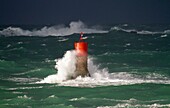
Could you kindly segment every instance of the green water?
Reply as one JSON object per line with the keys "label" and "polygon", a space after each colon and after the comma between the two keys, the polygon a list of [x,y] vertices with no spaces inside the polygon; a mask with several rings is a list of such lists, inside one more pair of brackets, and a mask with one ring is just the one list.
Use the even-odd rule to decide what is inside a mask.
{"label": "green water", "polygon": [[165,34],[160,33],[150,34],[140,34],[132,32],[127,32],[120,30],[112,30],[107,33],[100,33],[84,34],[88,38],[84,40],[88,43],[89,52],[89,57],[93,59],[93,64],[99,66],[98,70],[106,69],[111,79],[105,80],[104,84],[102,79],[98,80],[91,78],[89,81],[85,79],[76,80],[71,82],[53,83],[35,83],[42,80],[48,76],[57,73],[57,71],[54,67],[56,63],[54,60],[57,59],[62,58],[66,51],[74,49],[73,46],[74,42],[78,40],[80,34],[74,34],[67,36],[49,36],[45,37],[33,36],[32,37],[26,36],[11,36],[7,37],[3,36],[0,37],[0,107],[5,108],[21,108],[25,107],[30,108],[92,108],[128,107],[129,108],[137,107],[141,108],[156,107],[170,107],[170,41],[170,36],[167,32],[166,37],[160,37]]}

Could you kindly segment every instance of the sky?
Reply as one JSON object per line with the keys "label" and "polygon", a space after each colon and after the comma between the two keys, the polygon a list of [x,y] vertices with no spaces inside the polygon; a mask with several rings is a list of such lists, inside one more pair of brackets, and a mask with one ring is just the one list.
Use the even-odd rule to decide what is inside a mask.
{"label": "sky", "polygon": [[66,24],[71,22],[72,21],[76,21],[80,20],[87,23],[92,24],[117,24],[121,23],[138,24],[154,24],[152,23],[161,24],[169,24],[170,22],[170,0],[0,0],[0,25],[21,24],[39,25],[46,24]]}

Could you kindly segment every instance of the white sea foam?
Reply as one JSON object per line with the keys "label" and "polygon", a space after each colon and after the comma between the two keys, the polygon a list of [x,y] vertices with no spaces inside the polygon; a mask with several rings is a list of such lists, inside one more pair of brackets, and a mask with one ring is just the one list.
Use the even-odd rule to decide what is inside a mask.
{"label": "white sea foam", "polygon": [[31,97],[26,96],[28,95],[24,95],[22,96],[18,96],[18,98],[23,99],[31,99]]}
{"label": "white sea foam", "polygon": [[[24,75],[30,73],[34,73],[38,71],[39,71],[43,70],[40,68],[36,68],[38,69],[34,69],[27,71],[19,73],[11,74],[14,75],[19,75],[17,76],[21,75]],[[37,78],[17,78],[13,77],[15,78],[9,78],[10,81],[10,79],[14,81],[15,81],[15,82],[24,80],[27,81],[37,80]]]}
{"label": "white sea foam", "polygon": [[130,29],[126,29],[116,26],[114,27],[113,27],[109,30],[114,31],[114,30],[117,31],[122,31],[130,33],[144,34],[152,34],[152,35],[156,34],[160,34],[165,35],[166,34],[170,34],[170,30],[158,31],[154,31],[142,30]]}
{"label": "white sea foam", "polygon": [[61,59],[56,59],[55,62],[56,60],[56,65],[55,67],[58,71],[58,73],[53,75],[50,75],[43,80],[39,82],[41,83],[56,83],[61,82],[65,80],[70,79],[71,76],[73,75],[76,68],[75,65],[76,60],[75,55],[76,57],[76,52],[74,51],[67,51],[63,58]]}
{"label": "white sea foam", "polygon": [[[16,77],[12,77],[10,78],[5,79],[3,80],[7,80],[19,83],[29,83],[34,82],[39,80],[39,78],[20,78]],[[16,75],[20,75],[25,74],[27,73],[23,73],[19,74],[14,74]]]}
{"label": "white sea foam", "polygon": [[9,27],[4,29],[0,31],[0,35],[9,36],[63,36],[70,35],[76,33],[84,32],[85,33],[106,33],[109,31],[105,31],[101,29],[92,27],[87,27],[82,21],[78,21],[76,22],[74,21],[69,24],[69,27],[65,27],[64,25],[53,26],[49,27],[46,26],[42,28],[39,30],[25,30],[19,27]]}
{"label": "white sea foam", "polygon": [[163,76],[156,74],[150,74],[145,77],[143,75],[142,77],[139,75],[134,75],[133,73],[123,72],[109,73],[107,68],[99,69],[99,65],[95,65],[93,62],[93,58],[91,57],[88,58],[88,69],[90,73],[91,77],[87,77],[83,78],[82,77],[78,77],[75,79],[70,79],[70,77],[74,74],[75,68],[75,61],[76,63],[75,56],[76,55],[75,51],[67,51],[63,58],[56,60],[56,64],[55,68],[58,70],[57,74],[51,75],[36,83],[56,83],[60,86],[65,86],[84,87],[89,87],[104,86],[115,85],[113,86],[126,85],[136,84],[145,83],[166,84],[170,84],[170,79],[167,78]]}
{"label": "white sea foam", "polygon": [[10,88],[2,88],[5,90],[13,90],[11,91],[16,90],[25,90],[36,89],[43,88],[43,86],[40,86],[36,87],[22,87]]}
{"label": "white sea foam", "polygon": [[81,39],[85,39],[84,40],[88,38],[89,37],[84,37]]}
{"label": "white sea foam", "polygon": [[60,40],[57,41],[61,42],[69,40],[67,39],[69,38],[64,38]]}
{"label": "white sea foam", "polygon": [[162,34],[164,35],[159,36],[163,38],[167,37],[167,34]]}
{"label": "white sea foam", "polygon": [[[98,100],[109,101],[115,103],[115,102],[119,104],[117,104],[112,106],[99,106],[96,108],[119,108],[130,107],[137,108],[135,107],[154,108],[158,108],[162,107],[160,108],[164,107],[162,108],[166,107],[170,107],[170,104],[158,104],[158,102],[162,102],[167,101],[162,99],[160,100],[152,100],[148,101],[138,100],[134,98],[132,98],[125,100],[116,99],[104,98],[91,98],[91,100]],[[73,98],[68,101],[75,101],[88,100],[88,99],[84,97],[81,97],[77,98]],[[138,104],[140,103],[154,103],[152,104]]]}
{"label": "white sea foam", "polygon": [[[170,104],[157,104],[158,102],[162,102],[167,101],[162,99],[160,100],[149,100],[151,101],[138,100],[134,98],[132,98],[125,100],[109,99],[105,98],[102,100],[106,101],[105,100],[114,102],[118,102],[119,103],[114,106],[99,106],[96,108],[120,108],[129,107],[133,107],[137,108],[135,107],[153,108],[164,107],[168,107]],[[155,103],[153,104],[138,104],[140,103]]]}
{"label": "white sea foam", "polygon": [[17,42],[17,44],[23,44],[23,42]]}
{"label": "white sea foam", "polygon": [[81,98],[73,98],[68,100],[71,101],[76,101],[88,99],[84,97],[79,97]]}
{"label": "white sea foam", "polygon": [[132,104],[127,103],[123,104],[118,104],[114,106],[100,106],[96,108],[130,108],[128,107],[132,108],[130,107],[135,108],[165,108],[166,106],[166,108],[169,107],[170,107],[170,104],[156,104],[158,103],[148,105],[146,104],[134,104],[136,105]]}
{"label": "white sea foam", "polygon": [[5,47],[7,48],[11,47],[11,44],[9,44]]}

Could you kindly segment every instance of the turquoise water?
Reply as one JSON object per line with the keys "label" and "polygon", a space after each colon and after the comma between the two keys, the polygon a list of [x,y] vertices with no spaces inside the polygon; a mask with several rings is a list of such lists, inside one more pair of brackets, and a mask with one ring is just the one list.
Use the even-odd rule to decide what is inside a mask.
{"label": "turquoise water", "polygon": [[[93,28],[86,28],[79,26],[81,29],[74,27],[63,28],[51,27],[47,27],[41,29],[29,26],[19,27],[12,27],[10,28],[2,26],[0,30],[0,98],[0,107],[7,108],[11,107],[18,108],[26,107],[31,108],[37,107],[54,108],[58,107],[69,108],[88,108],[86,107],[93,108],[131,107],[149,108],[150,107],[170,107],[170,30],[170,26],[166,25],[119,25],[106,26],[102,29],[91,27]],[[84,40],[88,42],[89,54],[89,67],[92,77],[90,78],[78,78],[74,80],[62,81],[58,81],[59,76],[57,73],[63,73],[58,71],[54,66],[59,62],[54,60],[64,60],[64,54],[74,49],[73,43],[79,39],[79,31],[85,31]]]}

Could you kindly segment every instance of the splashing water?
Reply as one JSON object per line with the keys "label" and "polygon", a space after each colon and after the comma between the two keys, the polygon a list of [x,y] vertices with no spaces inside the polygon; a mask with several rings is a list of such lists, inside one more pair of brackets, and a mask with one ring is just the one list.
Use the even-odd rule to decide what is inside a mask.
{"label": "splashing water", "polygon": [[61,59],[57,59],[55,60],[56,62],[55,68],[58,70],[58,73],[53,75],[51,75],[47,77],[39,83],[56,83],[61,82],[65,80],[67,80],[73,75],[76,68],[75,66],[76,60],[76,53],[73,49],[72,51],[67,51],[63,58]]}
{"label": "splashing water", "polygon": [[170,30],[166,29],[168,30],[160,31],[154,31],[144,30],[130,29],[126,29],[116,26],[113,27],[109,30],[114,31],[121,31],[129,33],[134,33],[147,35],[145,34],[153,34],[151,35],[157,34],[161,34],[165,35],[166,33],[166,35],[169,34],[170,34]]}
{"label": "splashing water", "polygon": [[99,27],[88,27],[81,21],[72,21],[69,25],[69,27],[65,27],[64,25],[53,26],[49,27],[46,26],[42,28],[39,30],[25,30],[19,27],[10,27],[6,28],[1,31],[0,32],[0,37],[1,35],[6,36],[63,36],[70,35],[75,33],[79,33],[83,31],[85,33],[105,33],[109,32],[104,30],[97,28]]}
{"label": "splashing water", "polygon": [[[99,69],[99,65],[95,65],[93,62],[93,58],[92,57],[88,57],[88,69],[90,73],[91,77],[80,77],[80,76],[75,79],[71,79],[71,75],[72,77],[75,73],[75,69],[76,69],[75,65],[76,61],[76,52],[73,50],[66,52],[63,58],[55,60],[56,62],[55,68],[58,70],[57,74],[51,75],[48,76],[41,81],[36,83],[56,83],[61,86],[65,86],[84,87],[90,87],[103,86],[116,85],[114,86],[122,85],[126,85],[144,83],[157,83],[166,84],[170,84],[170,80],[167,78],[165,78],[162,76],[154,74],[153,73],[152,78],[149,78],[147,75],[145,78],[125,72],[123,72],[109,73],[108,69],[107,68]],[[154,79],[153,76],[153,75],[154,75]]]}
{"label": "splashing water", "polygon": [[[55,68],[58,70],[58,73],[53,75],[51,75],[47,77],[43,80],[38,83],[60,83],[67,80],[71,79],[71,76],[74,76],[76,67],[75,68],[76,60],[76,51],[72,50],[71,51],[67,51],[62,59],[57,59],[55,60],[56,62]],[[109,76],[109,74],[106,68],[105,68],[101,70],[97,69],[100,67],[95,65],[94,64],[92,60],[94,59],[89,57],[88,60],[88,69],[90,73],[92,78],[98,79],[108,78]],[[85,79],[87,78],[88,80],[90,77],[83,78],[79,77],[76,79]]]}

